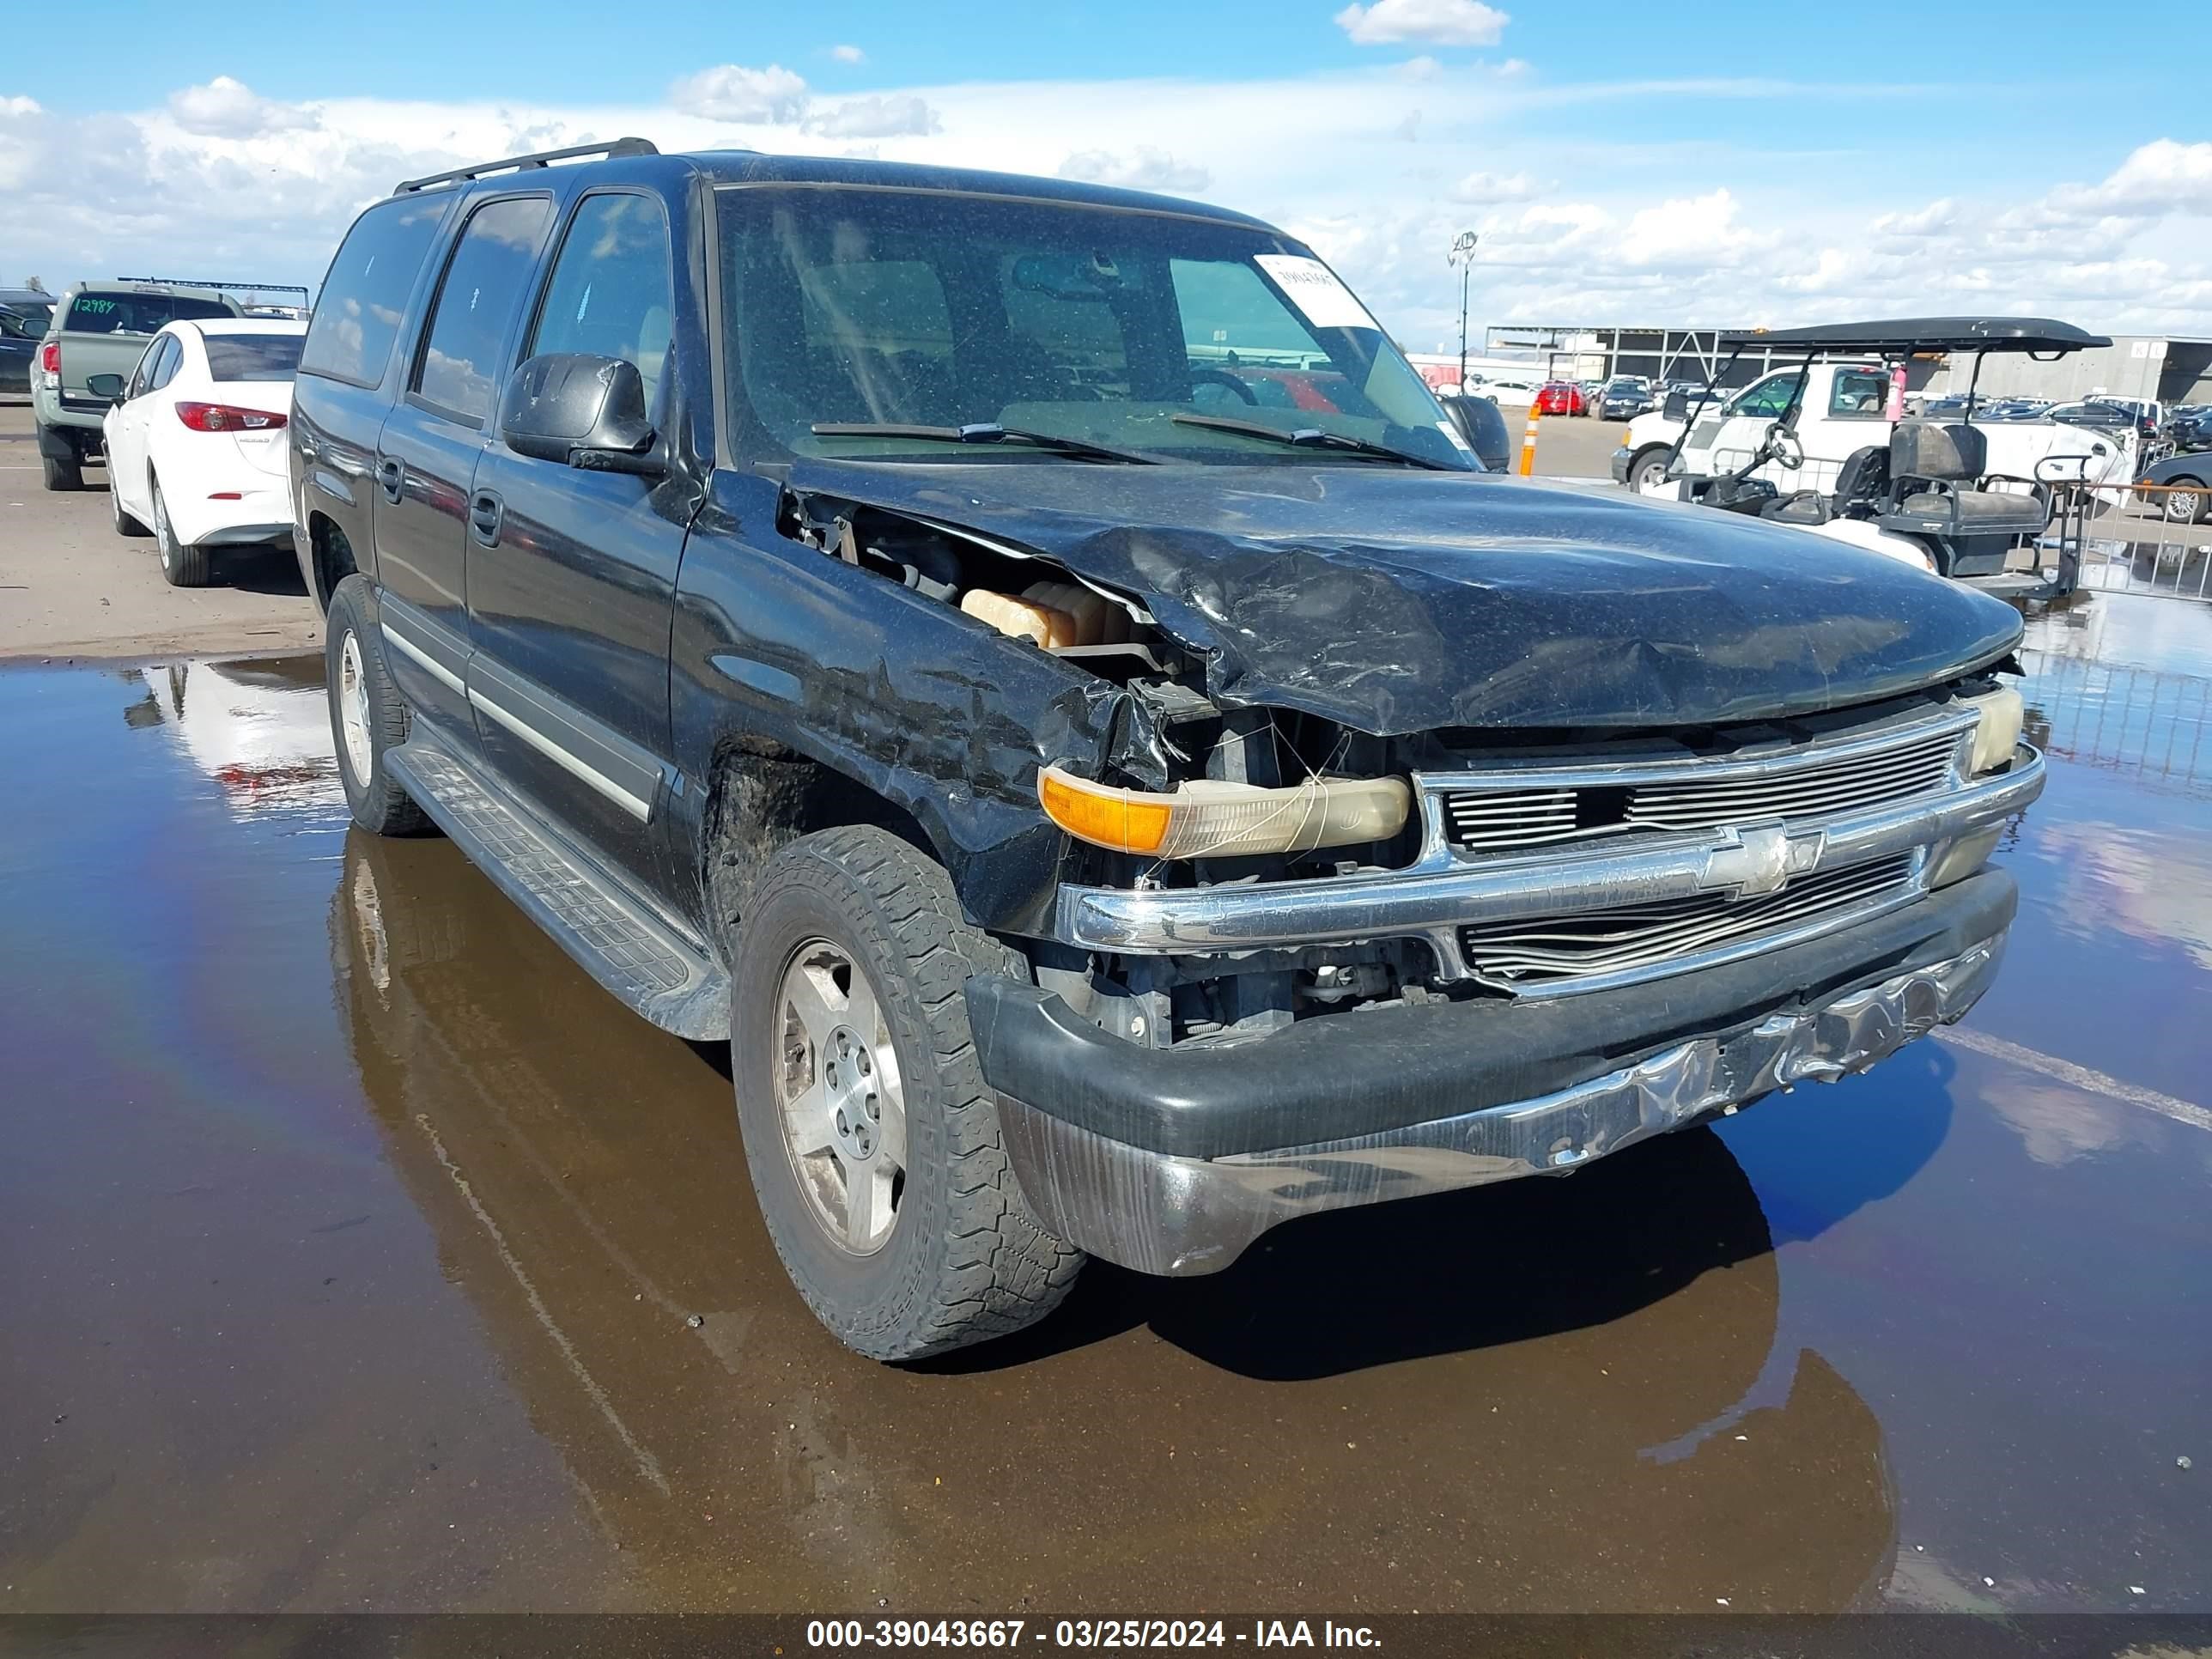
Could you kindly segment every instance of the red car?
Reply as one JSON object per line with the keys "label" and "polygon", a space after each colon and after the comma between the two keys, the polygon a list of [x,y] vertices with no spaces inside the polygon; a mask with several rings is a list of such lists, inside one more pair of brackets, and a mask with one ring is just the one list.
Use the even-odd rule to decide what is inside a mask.
{"label": "red car", "polygon": [[1547,416],[1581,416],[1586,412],[1585,401],[1579,386],[1573,382],[1555,380],[1544,383],[1536,394],[1536,408],[1540,414]]}

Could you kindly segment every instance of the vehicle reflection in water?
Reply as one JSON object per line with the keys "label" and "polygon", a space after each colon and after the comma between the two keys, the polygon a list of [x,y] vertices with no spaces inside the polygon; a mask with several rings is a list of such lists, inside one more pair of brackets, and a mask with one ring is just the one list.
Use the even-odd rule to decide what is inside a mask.
{"label": "vehicle reflection in water", "polygon": [[375,1128],[538,1429],[559,1451],[647,1602],[699,1607],[944,1610],[951,1586],[975,1611],[1100,1606],[1141,1584],[1147,1607],[1220,1612],[1306,1600],[1346,1608],[1830,1608],[1875,1604],[1895,1565],[1895,1520],[1881,1426],[1853,1389],[1815,1352],[1775,1353],[1780,1288],[1766,1220],[1742,1169],[1709,1130],[1672,1136],[1575,1175],[1297,1223],[1218,1278],[1155,1282],[1094,1264],[1060,1315],[1019,1339],[908,1370],[860,1362],[822,1333],[790,1288],[755,1213],[721,1060],[625,1016],[447,845],[349,835],[329,916],[337,1004]]}
{"label": "vehicle reflection in water", "polygon": [[143,687],[143,694],[122,711],[126,724],[135,729],[172,726],[184,751],[199,770],[220,786],[227,807],[240,818],[296,809],[343,807],[318,656],[253,661],[173,663],[144,670],[124,670],[123,678]]}

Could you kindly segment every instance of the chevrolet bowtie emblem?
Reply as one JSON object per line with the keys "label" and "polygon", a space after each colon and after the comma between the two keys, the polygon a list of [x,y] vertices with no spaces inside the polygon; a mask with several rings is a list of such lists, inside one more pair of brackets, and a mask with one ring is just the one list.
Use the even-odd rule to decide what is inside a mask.
{"label": "chevrolet bowtie emblem", "polygon": [[1709,853],[1699,884],[1705,890],[1733,890],[1735,897],[1755,897],[1781,890],[1791,876],[1808,872],[1817,865],[1823,846],[1824,833],[1814,831],[1792,836],[1779,824],[1767,824],[1733,830],[1734,842]]}

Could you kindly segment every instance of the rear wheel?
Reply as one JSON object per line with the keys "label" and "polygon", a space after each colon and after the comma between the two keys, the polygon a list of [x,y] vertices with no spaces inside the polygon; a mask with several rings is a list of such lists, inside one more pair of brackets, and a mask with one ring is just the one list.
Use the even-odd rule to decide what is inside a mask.
{"label": "rear wheel", "polygon": [[81,491],[84,487],[81,463],[75,459],[64,460],[42,455],[41,459],[44,486],[49,491]]}
{"label": "rear wheel", "polygon": [[733,940],[732,1079],[749,1167],[771,1239],[802,1297],[830,1330],[856,1352],[882,1360],[908,1360],[1017,1331],[1043,1317],[1064,1297],[1085,1258],[1039,1225],[1006,1160],[995,1102],[977,1063],[961,988],[970,973],[1006,970],[1010,953],[963,921],[945,871],[913,847],[877,827],[847,827],[801,837],[763,868]]}
{"label": "rear wheel", "polygon": [[121,502],[116,479],[111,475],[109,487],[113,526],[117,535],[126,538],[143,538],[150,533],[147,526],[125,511]]}
{"label": "rear wheel", "polygon": [[2212,508],[2212,498],[2201,481],[2191,478],[2178,478],[2172,481],[2173,487],[2166,493],[2164,499],[2164,514],[2168,522],[2193,523],[2203,520]]}
{"label": "rear wheel", "polygon": [[154,528],[163,575],[170,585],[183,587],[204,586],[210,579],[210,560],[206,548],[181,542],[170,521],[159,480],[155,478],[151,486]]}
{"label": "rear wheel", "polygon": [[384,836],[427,834],[431,821],[385,769],[386,754],[406,743],[411,721],[409,708],[391,678],[382,654],[380,630],[375,618],[374,595],[367,578],[357,574],[344,579],[334,592],[325,620],[325,678],[338,770],[353,818],[364,829]]}

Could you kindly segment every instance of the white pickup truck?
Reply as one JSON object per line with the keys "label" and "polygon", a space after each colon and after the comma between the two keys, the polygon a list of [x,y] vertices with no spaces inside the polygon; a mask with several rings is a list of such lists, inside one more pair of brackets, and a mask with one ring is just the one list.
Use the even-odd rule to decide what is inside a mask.
{"label": "white pickup truck", "polygon": [[[1759,452],[1771,427],[1779,420],[1796,433],[1804,454],[1802,467],[1790,471],[1770,460],[1752,472],[1784,490],[1833,490],[1842,465],[1856,450],[1888,443],[1893,424],[1887,416],[1891,371],[1878,362],[1831,362],[1778,368],[1739,390],[1712,393],[1702,409],[1691,398],[1694,423],[1684,441],[1677,474],[1714,476],[1736,472]],[[2051,477],[2053,469],[2038,466],[2054,457],[2081,457],[2080,482],[2124,486],[2136,471],[2133,434],[2093,430],[2047,422],[1982,423],[1987,450],[1986,486],[2025,492],[2030,480]],[[1685,422],[1661,410],[1633,418],[1611,461],[1613,479],[1642,493],[1665,482],[1674,441],[1684,434]],[[2069,465],[2062,469],[2068,483],[2078,477]]]}

